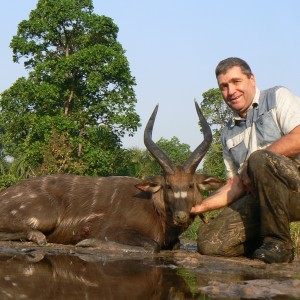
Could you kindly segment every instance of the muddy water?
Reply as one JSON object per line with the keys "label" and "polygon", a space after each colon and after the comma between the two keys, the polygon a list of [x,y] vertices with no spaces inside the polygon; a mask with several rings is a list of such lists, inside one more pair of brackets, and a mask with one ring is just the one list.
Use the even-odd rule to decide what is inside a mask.
{"label": "muddy water", "polygon": [[0,287],[0,299],[62,299],[66,300],[99,299],[197,299],[198,293],[193,292],[185,281],[184,276],[189,274],[184,274],[184,270],[175,268],[174,266],[166,262],[150,260],[127,260],[105,261],[86,261],[84,257],[62,255],[56,256],[46,256],[41,260],[37,262],[31,261],[32,257],[31,258],[20,255],[6,255],[0,257],[0,268],[1,272]]}
{"label": "muddy water", "polygon": [[10,243],[0,242],[0,299],[62,299],[66,300],[123,299],[172,299],[176,300],[189,299],[300,299],[300,261],[297,260],[291,264],[285,264],[267,265],[261,262],[243,258],[221,258],[202,256],[190,249],[178,251],[166,251],[153,255],[104,252],[97,249],[85,249],[72,246],[52,245],[45,247],[36,246],[30,243]]}

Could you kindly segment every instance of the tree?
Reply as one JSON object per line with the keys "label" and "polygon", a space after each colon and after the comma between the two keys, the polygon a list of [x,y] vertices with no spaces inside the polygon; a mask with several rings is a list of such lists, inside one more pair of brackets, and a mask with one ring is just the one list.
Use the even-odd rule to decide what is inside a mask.
{"label": "tree", "polygon": [[225,178],[225,169],[223,161],[222,153],[221,140],[220,142],[221,131],[224,127],[233,114],[226,104],[223,99],[221,93],[219,89],[211,89],[204,93],[203,94],[203,99],[200,106],[202,111],[206,117],[207,120],[212,129],[213,135],[213,141],[211,146],[205,157],[203,165],[203,172],[222,178]]}
{"label": "tree", "polygon": [[154,175],[153,170],[153,164],[155,163],[154,160],[149,151],[141,149],[137,147],[133,147],[127,150],[126,149],[125,156],[127,157],[126,162],[123,169],[125,174],[129,176],[140,178],[145,178]]}
{"label": "tree", "polygon": [[5,154],[17,159],[25,155],[25,162],[39,173],[58,172],[72,172],[86,174],[101,174],[118,173],[116,161],[122,156],[121,139],[125,133],[133,134],[139,125],[139,117],[135,111],[136,98],[134,93],[135,79],[131,76],[128,62],[121,44],[117,40],[118,28],[109,17],[94,14],[92,0],[39,0],[36,9],[31,12],[28,20],[24,20],[19,24],[17,34],[13,38],[10,45],[13,51],[13,61],[18,62],[23,61],[25,68],[29,71],[28,78],[21,77],[7,90],[1,94],[0,105],[0,122],[1,126],[0,135]]}
{"label": "tree", "polygon": [[[169,140],[162,138],[160,138],[157,143],[157,144],[161,149],[165,151],[170,159],[174,164],[174,165],[178,165],[182,164],[190,157],[191,153],[190,147],[188,144],[182,143],[181,143],[177,137],[174,136]],[[161,168],[157,163],[156,165],[160,168],[156,170],[161,173]]]}
{"label": "tree", "polygon": [[213,133],[222,130],[225,126],[228,120],[232,117],[232,113],[223,99],[219,88],[213,88],[202,94],[203,98],[202,103],[201,101],[200,107],[202,111],[206,117],[207,121],[212,128]]}
{"label": "tree", "polygon": [[[132,148],[128,150],[128,158],[127,163],[128,171],[128,175],[136,177],[144,178],[163,173],[160,166],[157,162],[152,156],[148,150],[143,150],[136,148]],[[156,144],[163,150],[165,151],[173,163],[177,165],[184,163],[188,158],[191,155],[190,146],[184,143],[181,143],[178,138],[174,136],[169,140],[162,138],[159,139]]]}
{"label": "tree", "polygon": [[202,171],[201,169],[202,174],[203,173],[210,174],[217,177],[225,179],[226,178],[224,160],[223,162],[222,148],[220,140],[220,131],[218,131],[213,134],[213,141],[210,148],[206,154],[204,159]]}

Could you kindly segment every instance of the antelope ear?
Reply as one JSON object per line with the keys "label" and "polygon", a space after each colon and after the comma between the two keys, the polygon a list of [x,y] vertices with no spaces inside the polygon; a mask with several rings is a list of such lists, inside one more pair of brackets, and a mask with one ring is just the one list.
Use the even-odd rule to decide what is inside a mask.
{"label": "antelope ear", "polygon": [[141,183],[135,185],[136,188],[144,192],[148,192],[155,193],[159,191],[162,187],[163,186],[154,182],[149,181],[145,181]]}
{"label": "antelope ear", "polygon": [[197,183],[198,187],[202,190],[215,190],[219,188],[224,185],[225,181],[225,180],[212,176],[200,174],[202,175],[197,178]]}

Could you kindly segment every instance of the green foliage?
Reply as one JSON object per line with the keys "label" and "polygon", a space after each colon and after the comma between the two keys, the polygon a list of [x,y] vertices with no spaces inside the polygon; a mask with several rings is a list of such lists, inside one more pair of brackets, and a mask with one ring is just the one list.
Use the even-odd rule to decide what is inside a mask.
{"label": "green foliage", "polygon": [[20,179],[11,174],[7,174],[3,175],[0,175],[0,191],[1,191],[12,185],[20,180]]}
{"label": "green foliage", "polygon": [[126,161],[126,165],[125,167],[126,171],[123,173],[129,176],[140,178],[145,178],[150,176],[150,174],[153,174],[152,169],[152,165],[153,167],[154,160],[148,151],[140,149],[136,147],[134,147],[129,149],[124,152],[124,161]]}
{"label": "green foliage", "polygon": [[203,173],[210,174],[217,177],[224,179],[226,178],[224,161],[223,160],[222,148],[220,140],[220,136],[221,130],[217,131],[213,134],[213,141],[210,148],[206,154],[204,160],[203,167],[201,171]]}
{"label": "green foliage", "polygon": [[222,128],[224,127],[231,116],[232,115],[231,111],[227,106],[222,97],[220,90],[218,89],[211,89],[204,93],[203,94],[203,99],[200,106],[213,132],[213,139],[212,144],[204,159],[203,168],[201,172],[213,175],[217,177],[224,178],[226,177],[225,172],[225,167],[223,162],[222,149],[220,138]]}
{"label": "green foliage", "polygon": [[161,137],[157,143],[157,144],[160,148],[164,150],[175,165],[183,164],[190,156],[191,154],[190,146],[184,143],[181,143],[178,138],[174,136],[169,140],[162,138]]}
{"label": "green foliage", "polygon": [[[170,159],[174,164],[174,165],[178,165],[182,164],[188,159],[191,154],[190,146],[184,143],[181,143],[178,138],[174,136],[169,140],[162,138],[161,138],[157,141],[157,145],[164,151],[166,152],[166,153]],[[148,156],[150,159],[149,161],[151,165],[149,175],[156,175],[162,173],[162,170],[160,166],[153,157],[152,157],[149,152]]]}
{"label": "green foliage", "polygon": [[87,138],[86,137],[87,142],[82,153],[82,162],[88,161],[90,163],[86,166],[86,170],[85,174],[90,175],[100,176],[117,175],[127,175],[125,150],[122,149],[119,137],[104,127],[99,127],[96,129],[91,129],[86,132]]}
{"label": "green foliage", "polygon": [[[127,160],[128,170],[128,175],[141,178],[146,178],[155,175],[161,174],[162,170],[160,166],[157,162],[152,156],[148,150],[143,150],[136,148],[132,148],[127,151],[128,158]],[[169,157],[174,164],[177,165],[181,164],[186,161],[189,156],[191,155],[190,146],[186,144],[180,142],[177,137],[173,137],[169,140],[162,138],[156,143]]]}
{"label": "green foliage", "polygon": [[188,228],[188,229],[181,234],[181,238],[187,239],[190,240],[197,240],[198,232],[200,225],[201,227],[202,221],[199,216],[196,216],[193,222]]}
{"label": "green foliage", "polygon": [[219,88],[213,88],[202,94],[203,98],[200,107],[213,131],[214,132],[218,131],[224,127],[229,119],[233,116],[231,111],[226,104],[223,99]]}
{"label": "green foliage", "polygon": [[299,258],[300,256],[300,222],[294,222],[290,223],[290,228],[291,236],[293,243],[293,245],[295,249],[295,254],[296,258]]}
{"label": "green foliage", "polygon": [[[204,224],[202,220],[201,220],[199,216],[196,216],[193,222],[188,228],[186,231],[181,234],[181,237],[188,240],[197,240],[198,236],[199,227],[203,225]],[[219,214],[222,209],[218,209],[218,210],[211,211],[204,214],[207,219],[210,219],[215,217]]]}
{"label": "green foliage", "polygon": [[176,272],[176,274],[183,278],[183,279],[188,286],[190,291],[194,297],[196,295],[199,293],[198,288],[198,283],[197,278],[194,272],[192,272],[192,271],[182,267],[179,267]]}
{"label": "green foliage", "polygon": [[7,158],[2,156],[0,159],[0,191],[1,191],[13,184],[19,181],[23,178],[28,177],[31,172],[32,171],[24,166],[24,161],[20,159],[21,160],[15,160],[11,161]]}
{"label": "green foliage", "polygon": [[36,173],[72,172],[83,174],[107,174],[119,172],[118,165],[123,154],[120,141],[125,133],[133,134],[139,125],[139,117],[135,111],[136,98],[134,93],[135,79],[131,76],[128,62],[121,44],[117,40],[118,28],[110,18],[94,14],[92,0],[39,0],[36,9],[31,12],[28,20],[24,20],[19,24],[17,34],[13,38],[10,45],[13,51],[13,58],[16,63],[22,61],[29,72],[28,78],[20,78],[7,90],[1,94],[0,105],[0,136],[5,154],[17,159],[22,158],[28,167],[32,167]]}

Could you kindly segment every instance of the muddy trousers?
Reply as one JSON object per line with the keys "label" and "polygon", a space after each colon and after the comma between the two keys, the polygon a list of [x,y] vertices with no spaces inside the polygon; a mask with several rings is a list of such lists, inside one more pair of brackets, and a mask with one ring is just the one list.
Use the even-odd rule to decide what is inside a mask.
{"label": "muddy trousers", "polygon": [[253,192],[252,195],[247,195],[239,199],[226,208],[214,219],[200,227],[198,235],[198,251],[203,254],[210,255],[233,256],[245,255],[250,254],[264,242],[283,242],[287,249],[292,249],[292,244],[289,227],[291,221],[300,221],[300,180],[299,163],[284,156],[275,154],[265,150],[260,150],[252,153],[248,161],[248,174],[251,180]]}

